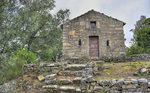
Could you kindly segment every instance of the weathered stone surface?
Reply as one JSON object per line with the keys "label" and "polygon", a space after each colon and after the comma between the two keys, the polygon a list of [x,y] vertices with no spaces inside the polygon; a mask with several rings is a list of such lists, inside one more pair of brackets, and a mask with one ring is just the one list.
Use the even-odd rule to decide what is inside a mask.
{"label": "weathered stone surface", "polygon": [[[124,35],[123,31],[123,27],[124,23],[115,19],[102,14],[93,10],[91,10],[83,15],[76,18],[63,25],[63,55],[64,59],[81,59],[85,58],[86,59],[90,59],[89,47],[89,36],[98,36],[98,43],[99,47],[98,56],[99,54],[98,58],[107,57],[107,58],[112,57],[116,57],[125,55]],[[96,26],[95,26],[94,30],[91,26],[92,25],[91,22],[94,22]],[[106,41],[108,40],[111,42],[109,46],[107,46]],[[79,45],[79,40],[81,41],[81,45]],[[109,51],[110,50],[112,51]]]}
{"label": "weathered stone surface", "polygon": [[131,85],[122,85],[122,89],[135,89],[136,87],[137,86]]}
{"label": "weathered stone surface", "polygon": [[15,81],[11,81],[2,85],[0,85],[0,93],[10,93],[16,90],[16,82]]}
{"label": "weathered stone surface", "polygon": [[38,80],[41,81],[43,81],[45,79],[43,75],[39,75],[41,76],[38,76]]}
{"label": "weathered stone surface", "polygon": [[81,77],[77,77],[73,79],[73,84],[80,84],[81,82],[82,77],[81,79]]}
{"label": "weathered stone surface", "polygon": [[127,80],[123,82],[125,83],[123,84],[128,85],[132,83],[132,81],[131,80]]}
{"label": "weathered stone surface", "polygon": [[95,91],[98,91],[103,90],[103,87],[99,86],[96,85],[94,88]]}
{"label": "weathered stone surface", "polygon": [[71,85],[72,83],[72,81],[67,79],[62,79],[58,80],[59,82],[59,84],[64,85]]}
{"label": "weathered stone surface", "polygon": [[137,84],[138,82],[139,81],[135,79],[131,79],[132,83],[133,84]]}
{"label": "weathered stone surface", "polygon": [[85,69],[86,65],[87,64],[73,64],[69,65],[64,69],[69,70],[80,70]]}
{"label": "weathered stone surface", "polygon": [[140,70],[141,75],[142,74],[147,72],[148,70],[144,68]]}
{"label": "weathered stone surface", "polygon": [[72,86],[60,86],[60,90],[63,91],[68,92],[72,93],[70,92],[75,92],[76,90],[76,88]]}
{"label": "weathered stone surface", "polygon": [[150,82],[148,82],[148,86],[150,89]]}
{"label": "weathered stone surface", "polygon": [[140,83],[147,83],[149,81],[147,80],[148,79],[142,78],[137,81]]}
{"label": "weathered stone surface", "polygon": [[57,74],[53,74],[45,76],[45,79],[53,79],[56,75]]}
{"label": "weathered stone surface", "polygon": [[99,80],[98,83],[100,86],[111,86],[112,85],[110,80]]}
{"label": "weathered stone surface", "polygon": [[44,81],[46,82],[44,83],[49,84],[57,84],[57,80],[55,79],[49,79]]}
{"label": "weathered stone surface", "polygon": [[44,89],[57,89],[59,87],[56,85],[47,85],[42,87]]}

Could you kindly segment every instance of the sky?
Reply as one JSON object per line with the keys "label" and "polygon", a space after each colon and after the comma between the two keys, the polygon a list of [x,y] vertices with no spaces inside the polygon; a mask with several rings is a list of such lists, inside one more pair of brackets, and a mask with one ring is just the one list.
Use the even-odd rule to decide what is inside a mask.
{"label": "sky", "polygon": [[116,18],[126,23],[126,25],[124,27],[124,31],[126,42],[125,40],[125,45],[129,47],[130,45],[131,47],[131,38],[133,37],[133,33],[129,31],[132,29],[134,29],[134,26],[137,20],[139,20],[141,15],[143,15],[147,17],[150,17],[150,0],[55,0],[55,4],[56,6],[54,10],[55,11],[57,11],[61,9],[70,9],[71,14],[70,15],[70,19],[72,19],[83,14],[88,11],[92,9],[96,10],[97,11],[105,14],[114,18]]}

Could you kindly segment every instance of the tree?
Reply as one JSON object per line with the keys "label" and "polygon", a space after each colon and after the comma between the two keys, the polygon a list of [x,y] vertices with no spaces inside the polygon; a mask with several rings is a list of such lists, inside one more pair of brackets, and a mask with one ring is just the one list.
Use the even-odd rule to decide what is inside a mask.
{"label": "tree", "polygon": [[[23,47],[27,47],[28,50],[33,52],[39,55],[39,57],[41,53],[47,49],[51,48],[54,46],[59,49],[61,49],[61,40],[62,32],[60,28],[60,25],[69,19],[69,15],[70,13],[68,9],[64,10],[61,10],[57,12],[55,16],[50,13],[51,11],[56,6],[54,5],[55,1],[53,0],[13,0],[11,1],[16,1],[12,3],[11,6],[7,5],[6,6],[6,8],[7,12],[7,13],[4,12],[7,18],[3,18],[4,20],[3,22],[1,21],[3,24],[3,30],[1,30],[0,39],[1,43],[0,48],[0,52],[3,56],[3,54],[9,55],[18,48],[20,47],[25,48]],[[19,5],[15,4],[18,3]],[[11,7],[9,8],[7,8],[7,7]]]}
{"label": "tree", "polygon": [[150,42],[149,44],[150,38],[150,18],[146,18],[145,16],[141,16],[141,19],[138,21],[137,22],[135,26],[135,28],[136,29],[132,30],[134,34],[133,40],[133,44],[132,45],[127,51],[127,55],[139,54],[146,53],[150,54]]}

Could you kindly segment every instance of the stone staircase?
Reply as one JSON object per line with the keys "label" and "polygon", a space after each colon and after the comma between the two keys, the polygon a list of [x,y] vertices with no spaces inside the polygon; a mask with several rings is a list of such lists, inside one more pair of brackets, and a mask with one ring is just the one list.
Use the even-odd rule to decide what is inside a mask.
{"label": "stone staircase", "polygon": [[65,64],[63,67],[62,65],[60,71],[56,72],[58,73],[48,75],[45,77],[43,82],[47,83],[46,84],[43,88],[45,92],[46,93],[86,93],[88,87],[88,90],[90,90],[87,85],[87,81],[92,82],[94,81],[92,77],[93,77],[93,71],[94,63],[89,62],[89,63],[76,64],[78,63],[70,64]]}

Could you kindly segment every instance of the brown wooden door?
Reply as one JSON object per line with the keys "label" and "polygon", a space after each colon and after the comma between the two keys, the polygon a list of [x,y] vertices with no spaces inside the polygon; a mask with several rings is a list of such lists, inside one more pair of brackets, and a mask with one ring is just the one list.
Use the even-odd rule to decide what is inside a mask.
{"label": "brown wooden door", "polygon": [[91,58],[99,57],[99,43],[98,36],[90,36],[89,39],[89,54]]}

